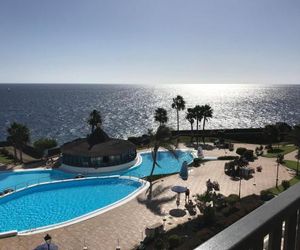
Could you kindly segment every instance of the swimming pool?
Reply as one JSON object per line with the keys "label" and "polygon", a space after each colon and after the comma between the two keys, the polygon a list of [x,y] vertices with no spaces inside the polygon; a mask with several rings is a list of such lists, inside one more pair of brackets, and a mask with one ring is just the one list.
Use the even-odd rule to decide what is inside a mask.
{"label": "swimming pool", "polygon": [[[146,185],[146,182],[136,179],[145,177],[150,175],[153,162],[152,156],[150,152],[141,153],[142,160],[140,164],[129,169],[111,173],[107,173],[84,179],[72,179],[77,175],[56,170],[32,170],[8,172],[0,173],[0,191],[7,188],[22,189],[0,198],[0,232],[4,232],[12,230],[23,231],[55,225],[67,222],[71,222],[94,214],[116,203],[120,204],[122,200],[136,192]],[[179,172],[183,162],[186,161],[189,163],[193,161],[193,156],[191,152],[177,150],[175,158],[171,153],[164,151],[160,151],[157,158],[158,164],[155,169],[154,174],[167,174]],[[33,185],[40,183],[48,182],[47,184]],[[111,177],[111,175],[118,175],[121,177]],[[29,184],[34,186],[26,188]]]}
{"label": "swimming pool", "polygon": [[1,192],[5,189],[10,188],[15,190],[18,189],[34,184],[42,182],[46,182],[71,178],[75,175],[74,174],[66,173],[61,171],[55,170],[24,170],[22,171],[14,171],[4,172],[0,173],[0,192]]}
{"label": "swimming pool", "polygon": [[[180,170],[183,162],[187,160],[187,163],[191,163],[194,157],[190,151],[184,151],[178,150],[174,152],[176,153],[177,159],[172,153],[165,151],[160,151],[157,156],[157,160],[158,164],[155,168],[153,175],[178,173]],[[142,178],[150,175],[153,163],[152,155],[151,152],[145,152],[141,154],[142,158],[142,162],[137,166],[130,168],[130,169],[118,172],[117,173],[124,176],[134,176],[140,178]]]}
{"label": "swimming pool", "polygon": [[[13,171],[0,173],[0,192],[6,189],[11,188],[15,190],[37,183],[46,182],[65,179],[73,178],[78,174],[64,172],[57,170],[28,170],[24,171]],[[158,154],[158,164],[160,165],[155,167],[154,175],[163,174],[168,174],[175,173],[179,172],[183,162],[186,161],[189,163],[193,161],[193,156],[190,151],[186,151],[176,150],[177,160],[171,153],[164,151],[160,151]],[[142,160],[140,164],[129,169],[121,171],[90,175],[91,176],[107,176],[114,175],[131,176],[141,178],[151,175],[150,174],[153,162],[151,152],[144,152],[140,153]]]}
{"label": "swimming pool", "polygon": [[4,232],[12,230],[23,231],[34,229],[56,224],[60,224],[66,222],[75,222],[74,219],[83,219],[87,216],[96,215],[96,212],[102,211],[101,209],[121,201],[132,195],[145,186],[145,182],[137,181],[137,179],[131,179],[124,177],[91,177],[93,178],[60,181],[47,184],[42,184],[23,189],[0,198],[0,232]]}

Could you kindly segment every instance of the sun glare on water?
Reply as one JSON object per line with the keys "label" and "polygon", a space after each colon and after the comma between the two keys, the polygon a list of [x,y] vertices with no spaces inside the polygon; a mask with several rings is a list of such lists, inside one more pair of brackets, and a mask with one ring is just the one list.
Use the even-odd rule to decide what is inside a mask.
{"label": "sun glare on water", "polygon": [[184,96],[197,96],[203,99],[220,96],[218,97],[227,96],[239,96],[253,87],[249,86],[251,85],[231,84],[180,84],[176,85],[172,85],[162,86],[163,88],[167,88],[169,92],[170,91],[174,91],[174,94],[180,94]]}

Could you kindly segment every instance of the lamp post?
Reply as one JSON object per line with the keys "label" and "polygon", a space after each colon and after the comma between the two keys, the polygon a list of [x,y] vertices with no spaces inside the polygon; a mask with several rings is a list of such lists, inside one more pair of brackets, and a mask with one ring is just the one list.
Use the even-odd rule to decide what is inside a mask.
{"label": "lamp post", "polygon": [[298,145],[298,152],[296,156],[297,160],[297,169],[296,174],[298,177],[299,173],[299,166],[300,152],[300,145]]}
{"label": "lamp post", "polygon": [[238,167],[239,169],[238,173],[239,171],[239,200],[241,197],[241,191],[242,177],[242,172],[240,167]]}
{"label": "lamp post", "polygon": [[83,250],[88,250],[88,246],[87,248],[85,240],[84,238],[84,243]]}
{"label": "lamp post", "polygon": [[278,180],[279,168],[280,156],[278,153],[277,158],[277,166],[276,181],[276,189],[278,186]]}
{"label": "lamp post", "polygon": [[119,239],[117,239],[117,245],[116,250],[121,250],[120,244],[119,243]]}
{"label": "lamp post", "polygon": [[47,245],[47,249],[50,250],[50,246],[52,238],[48,233],[44,238],[45,241]]}
{"label": "lamp post", "polygon": [[240,175],[239,180],[239,198],[241,198],[241,184],[242,178]]}

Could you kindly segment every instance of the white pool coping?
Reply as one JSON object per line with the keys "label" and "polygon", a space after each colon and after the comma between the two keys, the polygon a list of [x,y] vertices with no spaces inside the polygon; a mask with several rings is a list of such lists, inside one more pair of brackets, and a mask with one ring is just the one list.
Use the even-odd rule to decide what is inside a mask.
{"label": "white pool coping", "polygon": [[[178,148],[176,149],[174,149],[174,151],[178,151],[189,152],[194,153],[192,152],[197,152],[196,150],[187,148],[181,148],[183,149]],[[144,149],[138,152],[138,153],[142,154],[146,153],[150,153],[153,151],[150,149]],[[169,150],[165,149],[161,148],[163,149],[159,149],[158,152],[166,152]]]}
{"label": "white pool coping", "polygon": [[[113,178],[128,179],[136,181],[141,183],[143,185],[128,195],[117,201],[104,207],[97,209],[93,211],[67,221],[62,222],[46,226],[20,231],[14,230],[12,231],[17,231],[17,235],[27,235],[34,234],[67,226],[89,219],[104,213],[110,210],[120,206],[126,203],[134,198],[143,192],[149,187],[150,183],[144,180],[135,177],[127,176],[112,175],[110,176],[90,177],[74,179],[61,180],[41,183],[28,186],[2,196],[0,199],[2,198],[36,186],[47,185],[58,183],[67,182],[82,181],[92,179],[102,179]],[[2,232],[4,235],[12,230],[6,232]]]}

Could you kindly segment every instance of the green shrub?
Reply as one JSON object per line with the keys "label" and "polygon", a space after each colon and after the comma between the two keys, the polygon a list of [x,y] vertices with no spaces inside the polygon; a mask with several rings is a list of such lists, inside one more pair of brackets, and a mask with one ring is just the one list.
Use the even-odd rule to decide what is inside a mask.
{"label": "green shrub", "polygon": [[247,149],[242,147],[240,147],[236,149],[236,153],[241,156],[245,154],[243,153],[245,153]]}
{"label": "green shrub", "polygon": [[254,158],[253,151],[254,150],[246,150],[243,155],[243,157],[247,159],[248,160],[252,160]]}
{"label": "green shrub", "polygon": [[154,246],[155,250],[161,250],[165,249],[165,245],[163,240],[161,239],[157,239],[156,241],[155,239]]}
{"label": "green shrub", "polygon": [[228,207],[226,207],[222,209],[222,214],[226,217],[230,215],[231,211],[232,210]]}
{"label": "green shrub", "polygon": [[260,193],[261,199],[265,201],[267,201],[273,198],[274,197],[273,193],[269,190],[262,190]]}
{"label": "green shrub", "polygon": [[204,192],[203,194],[197,194],[196,197],[197,200],[203,202],[210,202],[212,199],[210,192],[206,192],[208,191]]}
{"label": "green shrub", "polygon": [[262,190],[260,193],[261,197],[262,196],[272,193],[268,190]]}
{"label": "green shrub", "polygon": [[284,179],[281,183],[282,187],[283,185],[284,190],[288,189],[290,186],[290,185],[289,181],[285,180]]}
{"label": "green shrub", "polygon": [[230,194],[229,196],[225,198],[225,199],[229,206],[234,206],[239,200],[239,196],[235,194]]}
{"label": "green shrub", "polygon": [[204,222],[206,225],[210,225],[210,224],[214,223],[216,215],[215,217],[215,209],[212,207],[209,206],[205,208],[203,214],[203,218]]}
{"label": "green shrub", "polygon": [[283,152],[283,150],[279,148],[271,148],[273,149],[268,149],[267,152],[268,153],[278,154]]}
{"label": "green shrub", "polygon": [[34,142],[34,147],[38,152],[42,154],[45,150],[56,147],[57,145],[57,143],[55,139],[47,138],[42,138],[38,139],[38,140]]}
{"label": "green shrub", "polygon": [[219,155],[218,160],[236,160],[240,157],[236,156],[220,156]]}
{"label": "green shrub", "polygon": [[176,234],[172,234],[174,235],[170,235],[168,238],[169,248],[173,249],[174,248],[180,245],[181,239],[181,237]]}

